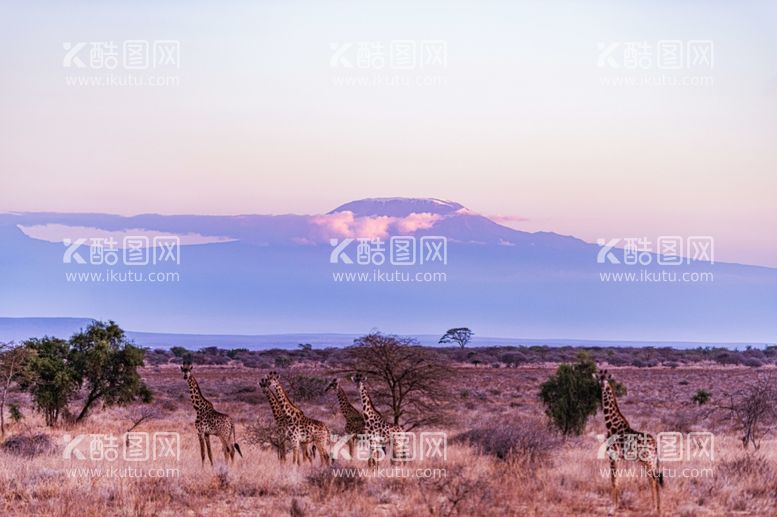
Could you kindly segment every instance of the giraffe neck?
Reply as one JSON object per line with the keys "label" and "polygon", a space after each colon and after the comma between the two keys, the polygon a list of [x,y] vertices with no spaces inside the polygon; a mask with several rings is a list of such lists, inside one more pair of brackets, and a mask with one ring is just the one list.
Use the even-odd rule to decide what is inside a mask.
{"label": "giraffe neck", "polygon": [[277,393],[277,398],[287,416],[304,416],[304,413],[292,403],[284,389],[280,383],[276,383],[275,385]]}
{"label": "giraffe neck", "polygon": [[276,396],[269,388],[270,387],[263,386],[262,389],[270,404],[272,413],[276,421],[279,421],[285,418],[285,414],[281,405]]}
{"label": "giraffe neck", "polygon": [[359,384],[360,395],[362,400],[362,404],[363,408],[364,418],[369,421],[383,421],[382,415],[380,414],[374,406],[363,382]]}
{"label": "giraffe neck", "polygon": [[610,435],[630,429],[628,422],[619,409],[615,395],[609,381],[605,381],[602,391],[602,403],[606,427]]}
{"label": "giraffe neck", "polygon": [[205,411],[213,408],[213,406],[202,394],[198,384],[193,375],[189,374],[188,383],[190,396],[194,409],[198,412]]}
{"label": "giraffe neck", "polygon": [[361,417],[360,413],[351,404],[344,390],[338,384],[337,391],[337,395],[340,407],[342,413],[346,418],[350,417],[357,416]]}

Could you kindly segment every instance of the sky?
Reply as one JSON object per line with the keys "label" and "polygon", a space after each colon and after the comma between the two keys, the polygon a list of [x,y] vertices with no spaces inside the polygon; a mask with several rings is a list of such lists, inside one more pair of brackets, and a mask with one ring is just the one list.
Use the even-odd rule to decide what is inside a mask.
{"label": "sky", "polygon": [[[586,239],[702,235],[714,236],[717,260],[777,267],[777,150],[777,5],[772,2],[552,2],[234,2],[227,6],[209,2],[2,2],[0,42],[5,50],[0,90],[0,211],[46,211],[173,214],[322,213],[353,199],[387,196],[434,197],[453,200],[519,229],[553,231]],[[114,41],[122,57],[125,42],[178,42],[175,62],[138,70],[119,65],[113,71],[92,63],[89,50]],[[711,52],[677,68],[658,64],[658,45],[678,41],[687,59],[694,44]],[[412,44],[415,62],[391,62],[402,42]],[[116,79],[163,83],[133,85],[88,83],[113,75]],[[642,48],[641,60],[632,68],[626,51]],[[67,61],[69,49],[86,44],[75,56],[85,67]]]}

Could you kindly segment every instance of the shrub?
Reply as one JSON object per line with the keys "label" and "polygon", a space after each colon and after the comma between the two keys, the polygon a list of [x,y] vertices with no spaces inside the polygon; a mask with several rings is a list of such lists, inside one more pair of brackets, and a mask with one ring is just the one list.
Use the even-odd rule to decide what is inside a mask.
{"label": "shrub", "polygon": [[227,351],[226,354],[230,359],[236,359],[238,355],[244,354],[248,354],[249,350],[245,348],[236,348]]}
{"label": "shrub", "polygon": [[173,346],[170,350],[173,355],[179,358],[184,359],[190,356],[191,356],[191,352],[185,348],[183,347],[177,346]]}
{"label": "shrub", "polygon": [[509,352],[501,354],[500,359],[505,364],[514,366],[520,364],[528,362],[527,358],[523,353],[519,352]]}
{"label": "shrub", "polygon": [[291,365],[291,359],[286,355],[279,355],[274,358],[274,363],[276,368],[284,369]]}
{"label": "shrub", "polygon": [[493,422],[465,432],[455,437],[453,441],[467,444],[475,448],[484,454],[492,455],[501,460],[507,460],[524,462],[533,465],[544,461],[553,454],[561,442],[559,435],[549,429],[538,420],[520,420],[516,422],[499,423]]}
{"label": "shrub", "polygon": [[726,479],[733,479],[740,481],[749,477],[763,477],[767,479],[772,479],[773,475],[773,468],[770,462],[762,456],[757,454],[749,454],[726,460],[722,459],[717,468],[719,475]]}
{"label": "shrub", "polygon": [[707,390],[703,389],[699,389],[692,397],[692,401],[700,406],[705,404],[711,399],[711,394]]}
{"label": "shrub", "polygon": [[47,434],[40,433],[31,435],[17,435],[7,439],[3,442],[2,447],[8,453],[19,456],[32,457],[44,454],[50,454],[55,451],[55,447],[50,438]]}
{"label": "shrub", "polygon": [[9,414],[10,419],[15,423],[19,423],[20,421],[24,419],[24,416],[16,403],[11,403],[8,408]]}
{"label": "shrub", "polygon": [[287,441],[285,433],[274,421],[259,418],[252,424],[248,426],[246,430],[247,442],[252,445],[262,448],[266,448],[273,447],[277,452],[283,446],[285,446]]}
{"label": "shrub", "polygon": [[773,376],[767,375],[762,375],[751,381],[746,382],[735,392],[728,395],[727,399],[717,406],[724,412],[724,418],[732,423],[736,429],[742,433],[742,442],[745,449],[751,443],[757,451],[760,447],[761,441],[765,435],[771,431],[777,419],[777,405],[775,401],[777,393]]}
{"label": "shrub", "polygon": [[306,480],[309,486],[314,489],[319,499],[325,500],[342,493],[355,490],[364,484],[364,478],[357,476],[335,475],[334,469],[330,467],[322,467],[315,470],[307,476]]}
{"label": "shrub", "polygon": [[584,430],[588,417],[596,413],[601,395],[598,383],[595,379],[596,365],[587,353],[581,351],[575,364],[561,364],[554,375],[541,385],[539,395],[545,407],[545,412],[557,428],[565,435],[574,434],[579,435]]}
{"label": "shrub", "polygon": [[292,400],[299,401],[309,401],[318,399],[323,395],[328,383],[327,381],[318,377],[301,374],[292,375],[288,380],[288,393]]}
{"label": "shrub", "polygon": [[232,399],[241,402],[252,404],[261,404],[266,401],[265,397],[253,386],[243,386],[230,393]]}

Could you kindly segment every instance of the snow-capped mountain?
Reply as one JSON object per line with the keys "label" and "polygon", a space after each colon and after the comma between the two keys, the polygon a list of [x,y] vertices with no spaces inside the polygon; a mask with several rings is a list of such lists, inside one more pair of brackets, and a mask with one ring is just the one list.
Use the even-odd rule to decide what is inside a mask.
{"label": "snow-capped mountain", "polygon": [[393,197],[389,198],[369,198],[353,201],[342,205],[329,212],[331,214],[348,211],[358,217],[379,216],[406,217],[414,213],[426,213],[442,215],[452,214],[460,210],[466,210],[464,206],[458,203],[434,198],[410,198]]}
{"label": "snow-capped mountain", "polygon": [[[482,336],[660,341],[777,342],[776,269],[730,264],[690,264],[670,269],[674,274],[708,272],[715,276],[712,282],[602,281],[602,273],[640,273],[639,269],[597,262],[598,246],[572,237],[546,232],[522,232],[497,223],[454,202],[435,199],[378,198],[353,201],[321,215],[168,216],[149,214],[127,217],[105,214],[28,213],[0,214],[0,316],[38,316],[111,318],[136,331],[214,334],[267,334],[311,332],[361,333],[376,328],[393,333],[435,334],[452,326],[468,325]],[[124,236],[146,232],[181,236],[180,262],[155,269],[153,264],[135,268],[89,263],[89,248],[82,249],[83,263],[65,262],[63,238],[86,238],[98,231],[120,242]],[[348,251],[352,263],[333,259],[333,244],[360,237],[386,239],[394,235],[446,237],[446,263],[393,266],[388,259],[381,265],[357,262],[355,246]],[[146,273],[162,271],[179,275],[175,281],[163,282],[79,279],[74,274],[93,273],[107,276],[110,271]],[[375,271],[402,273],[398,282],[374,277]],[[435,281],[415,281],[418,272],[443,274]],[[342,275],[363,273],[367,278],[348,279]],[[654,264],[645,271],[658,271]]]}

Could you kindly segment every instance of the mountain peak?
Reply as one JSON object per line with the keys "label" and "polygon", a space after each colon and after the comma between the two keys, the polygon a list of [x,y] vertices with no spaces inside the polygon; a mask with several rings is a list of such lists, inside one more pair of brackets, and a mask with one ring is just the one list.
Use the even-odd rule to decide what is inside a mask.
{"label": "mountain peak", "polygon": [[357,217],[380,216],[405,217],[413,213],[428,213],[444,215],[453,213],[465,207],[455,202],[433,198],[415,198],[387,197],[385,198],[367,198],[346,203],[329,212],[331,214],[346,211],[350,211]]}

